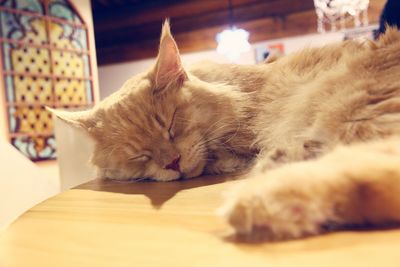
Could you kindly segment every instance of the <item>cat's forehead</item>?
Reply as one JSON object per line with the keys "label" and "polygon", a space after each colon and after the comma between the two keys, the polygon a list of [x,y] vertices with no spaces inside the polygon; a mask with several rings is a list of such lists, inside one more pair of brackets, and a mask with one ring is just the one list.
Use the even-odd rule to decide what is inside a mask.
{"label": "cat's forehead", "polygon": [[[160,95],[154,94],[152,88],[153,84],[149,78],[145,75],[139,75],[130,79],[126,82],[118,93],[106,100],[103,106],[97,110],[98,117],[102,124],[98,126],[99,133],[106,132],[116,137],[116,139],[124,139],[132,137],[141,136],[143,140],[157,136],[163,133],[165,127],[170,124],[173,115],[182,102],[177,92]],[[128,142],[135,142],[134,138]]]}

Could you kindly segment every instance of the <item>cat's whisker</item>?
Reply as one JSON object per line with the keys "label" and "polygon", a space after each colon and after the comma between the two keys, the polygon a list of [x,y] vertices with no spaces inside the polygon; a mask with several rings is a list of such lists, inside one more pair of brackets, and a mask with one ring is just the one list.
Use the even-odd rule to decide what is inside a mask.
{"label": "cat's whisker", "polygon": [[142,177],[144,178],[139,178],[131,179],[132,182],[137,182],[146,181],[150,179],[148,178]]}
{"label": "cat's whisker", "polygon": [[[230,123],[224,124],[219,127],[215,129],[213,129],[215,130],[207,135],[211,135],[211,136],[215,134],[219,131],[224,130],[223,133],[218,133],[219,136],[226,136],[227,132],[230,132],[229,128],[233,128],[235,124],[234,125],[231,121]],[[237,133],[240,128],[240,122],[237,128],[236,126],[235,132]],[[226,127],[229,127],[227,130]]]}
{"label": "cat's whisker", "polygon": [[232,126],[227,123],[225,123],[220,126],[216,128],[212,128],[216,125],[222,121],[223,121],[222,119],[218,121],[209,126],[206,130],[202,132],[203,136],[213,135],[218,131],[219,131],[225,127],[230,127]]}
{"label": "cat's whisker", "polygon": [[[222,136],[217,136],[217,137],[206,140],[202,143],[199,144],[207,144],[214,141],[225,138],[227,137],[224,135]],[[230,142],[228,141],[231,140],[236,134],[237,136],[238,131],[237,131],[230,136],[228,136],[228,140],[227,140],[224,142],[218,143],[218,144]]]}
{"label": "cat's whisker", "polygon": [[[223,118],[218,120],[209,126],[203,133],[204,136],[211,135],[211,133],[215,133],[215,131],[219,130],[223,127],[231,127],[231,125],[228,119],[230,118]],[[214,126],[220,123],[225,120],[227,122],[223,124],[222,123],[221,127],[216,128],[218,129],[213,129]],[[213,132],[209,132],[212,130],[214,130]]]}
{"label": "cat's whisker", "polygon": [[[210,138],[206,140],[204,141],[208,143],[208,142],[219,139],[226,138],[226,133],[222,134],[219,134],[218,136],[211,138]],[[219,129],[220,131],[223,127],[227,127],[229,126],[225,126],[223,125],[217,129],[213,132],[211,133],[215,134]],[[229,127],[232,127],[231,124]]]}
{"label": "cat's whisker", "polygon": [[240,121],[238,125],[238,126],[234,134],[229,137],[225,142],[222,143],[225,144],[232,140],[232,139],[236,137],[240,129],[241,125]]}

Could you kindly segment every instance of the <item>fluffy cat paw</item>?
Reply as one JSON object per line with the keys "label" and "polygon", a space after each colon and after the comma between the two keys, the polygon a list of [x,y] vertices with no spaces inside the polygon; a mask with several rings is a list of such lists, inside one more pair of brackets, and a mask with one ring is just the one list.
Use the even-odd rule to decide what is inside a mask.
{"label": "fluffy cat paw", "polygon": [[229,223],[235,228],[238,233],[257,237],[261,236],[271,240],[279,240],[297,238],[321,233],[326,230],[335,230],[347,225],[381,225],[400,222],[399,210],[400,206],[400,176],[399,167],[400,143],[399,139],[388,139],[369,143],[337,148],[331,153],[317,160],[288,164],[280,168],[265,172],[252,172],[250,179],[244,181],[232,190],[223,209],[223,213]]}
{"label": "fluffy cat paw", "polygon": [[231,191],[227,201],[221,210],[222,214],[228,222],[236,231],[239,236],[272,241],[292,239],[318,234],[324,231],[324,226],[332,220],[331,207],[325,207],[323,202],[318,200],[319,198],[303,187],[296,184],[289,184],[276,180],[272,180],[271,177],[262,177],[262,179],[255,178],[240,185],[235,189]]}

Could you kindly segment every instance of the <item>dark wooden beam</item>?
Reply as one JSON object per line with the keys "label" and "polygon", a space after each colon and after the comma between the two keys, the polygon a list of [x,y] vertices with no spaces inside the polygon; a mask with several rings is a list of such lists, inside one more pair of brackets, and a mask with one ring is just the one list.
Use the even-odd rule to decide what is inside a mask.
{"label": "dark wooden beam", "polygon": [[[302,1],[282,0],[233,0],[236,6],[235,13],[235,25],[250,31],[250,43],[293,36],[316,32],[316,17],[312,0],[308,0],[308,4]],[[158,17],[161,13],[157,15],[145,15],[133,24],[127,24],[121,28],[111,28],[116,25],[108,27],[98,30],[96,23],[96,44],[99,65],[109,64],[154,57],[156,56],[163,17]],[[168,13],[177,16],[171,20],[173,34],[182,53],[212,49],[216,48],[215,35],[228,27],[227,22],[228,13],[226,9],[218,9],[217,5],[212,6],[216,11],[204,12],[205,8],[199,14],[190,16],[188,9],[185,14],[181,9]],[[386,0],[371,0],[369,11],[370,22],[375,23],[379,20],[379,16]],[[200,0],[190,0],[186,2],[198,5]],[[125,25],[125,19],[120,19],[119,25]],[[223,1],[211,1],[215,2],[225,2]]]}
{"label": "dark wooden beam", "polygon": [[[316,20],[314,11],[306,11],[287,16],[283,21],[275,18],[265,18],[243,23],[239,23],[238,26],[251,32],[250,42],[255,42],[289,36],[299,35],[316,31]],[[155,57],[157,52],[159,42],[158,37],[140,42],[108,47],[99,47],[97,51],[98,57],[98,61],[100,65],[109,64],[123,61],[127,61]],[[215,35],[225,29],[227,25],[223,25],[188,32],[176,33],[174,35],[181,53],[186,53],[203,50],[215,49],[217,44],[215,40]],[[284,27],[285,32],[281,31]]]}
{"label": "dark wooden beam", "polygon": [[[116,29],[116,24],[110,22],[105,25],[110,25],[107,31],[100,25],[96,26],[96,43],[101,47],[105,47],[112,46],[116,43],[121,44],[153,39],[158,38],[160,31],[162,22],[166,16],[153,15],[148,19],[154,22],[140,24],[145,22],[138,17],[136,22],[131,21],[130,25],[122,28],[121,21]],[[243,22],[254,20],[267,17],[279,16],[283,16],[298,12],[302,12],[310,10],[314,10],[313,2],[309,0],[305,1],[279,0],[268,1],[262,0],[249,4],[237,6],[234,10],[234,22],[237,24]],[[217,5],[211,9],[215,11],[204,12],[197,14],[193,14],[185,16],[181,16],[185,12],[181,11],[182,6],[169,13],[171,18],[171,23],[175,34],[179,33],[193,31],[200,29],[213,27],[221,25],[226,25],[228,22],[229,13],[227,9],[219,9]],[[180,16],[175,18],[173,16],[178,9]],[[122,20],[124,25],[127,23],[127,20]],[[222,1],[211,1],[214,2],[224,2]]]}
{"label": "dark wooden beam", "polygon": [[[228,10],[228,0],[171,0],[167,1],[163,0],[153,0],[151,1],[143,1],[137,4],[99,10],[94,11],[94,21],[97,23],[96,30],[103,31],[124,27],[128,27],[132,25],[147,24],[153,22],[157,22],[166,18],[177,18],[194,16],[206,13],[224,10]],[[232,5],[234,9],[237,7],[245,5],[251,5],[257,2],[276,1],[278,0],[232,0]],[[111,21],[115,23],[107,23]]]}

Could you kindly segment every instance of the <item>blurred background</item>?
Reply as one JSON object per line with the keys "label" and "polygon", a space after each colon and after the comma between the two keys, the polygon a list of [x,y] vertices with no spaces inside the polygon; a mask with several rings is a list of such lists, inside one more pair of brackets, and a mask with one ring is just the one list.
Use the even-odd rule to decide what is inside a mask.
{"label": "blurred background", "polygon": [[[290,53],[306,46],[313,46],[363,35],[368,36],[377,25],[385,0],[296,0],[182,0],[160,1],[133,0],[129,1],[107,0],[92,0],[92,6],[97,55],[99,67],[100,96],[105,97],[115,90],[134,73],[142,71],[150,65],[157,52],[161,22],[168,16],[171,20],[172,31],[186,64],[203,59],[210,59],[218,61],[227,61],[233,57],[237,63],[250,64],[262,61],[265,54],[269,52]],[[239,50],[240,55],[227,55],[216,52],[217,44],[216,39],[219,33],[233,27],[245,30],[251,47],[244,49],[239,35],[238,39],[228,40],[225,50]]]}
{"label": "blurred background", "polygon": [[[90,152],[90,144],[75,133],[56,122],[56,127],[52,117],[45,107],[69,109],[84,109],[90,107],[119,88],[130,77],[149,68],[153,63],[157,52],[161,26],[165,18],[170,18],[172,31],[181,53],[184,64],[207,59],[222,62],[232,62],[240,64],[256,64],[275,56],[288,54],[305,47],[318,46],[342,40],[358,38],[373,38],[378,32],[381,13],[385,5],[386,0],[152,0],[0,0],[0,188],[0,228],[8,223],[22,212],[39,201],[95,177],[91,169],[81,170],[79,166],[86,166]],[[398,0],[392,0],[395,6],[400,4]]]}

